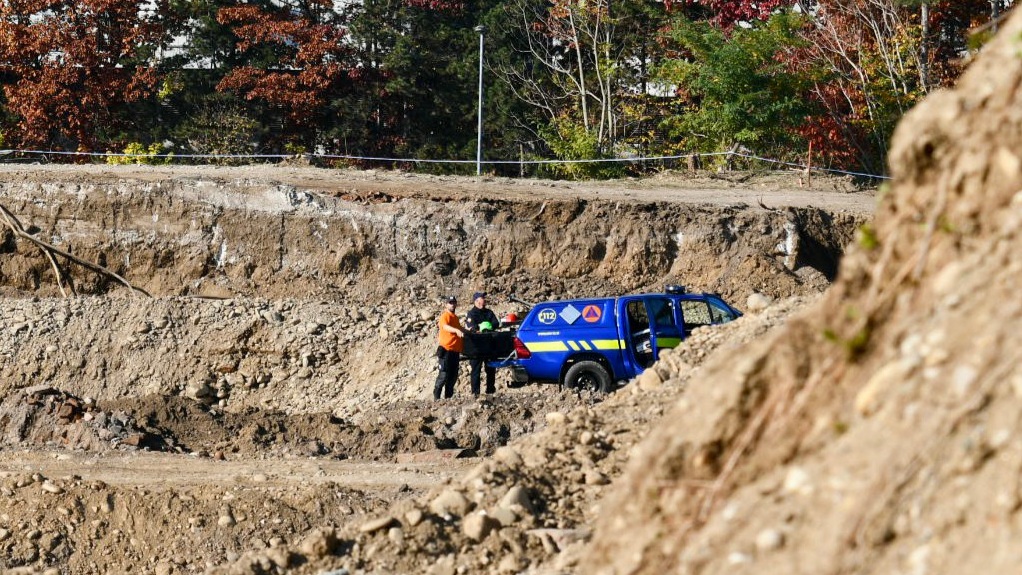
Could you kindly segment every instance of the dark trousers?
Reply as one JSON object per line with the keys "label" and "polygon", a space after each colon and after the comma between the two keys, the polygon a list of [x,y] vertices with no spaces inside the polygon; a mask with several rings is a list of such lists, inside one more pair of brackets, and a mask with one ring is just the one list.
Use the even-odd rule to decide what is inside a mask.
{"label": "dark trousers", "polygon": [[438,353],[439,372],[435,383],[433,395],[435,400],[440,399],[443,391],[443,397],[448,398],[453,397],[455,381],[457,381],[458,375],[460,356],[459,352],[445,350],[441,353]]}
{"label": "dark trousers", "polygon": [[485,360],[479,359],[472,359],[469,361],[471,370],[470,375],[471,391],[474,396],[480,394],[480,382],[481,370],[485,367],[486,379],[485,394],[491,394],[495,393],[495,376],[496,368],[485,365]]}

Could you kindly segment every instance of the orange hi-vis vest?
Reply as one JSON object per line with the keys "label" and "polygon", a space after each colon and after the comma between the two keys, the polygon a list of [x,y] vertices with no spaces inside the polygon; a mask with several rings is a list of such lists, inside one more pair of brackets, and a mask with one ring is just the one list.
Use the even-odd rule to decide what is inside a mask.
{"label": "orange hi-vis vest", "polygon": [[440,317],[438,324],[439,331],[438,342],[440,346],[449,351],[462,352],[464,344],[463,338],[459,337],[455,333],[451,333],[443,329],[443,326],[448,325],[461,330],[462,328],[460,321],[457,315],[449,311],[445,310]]}

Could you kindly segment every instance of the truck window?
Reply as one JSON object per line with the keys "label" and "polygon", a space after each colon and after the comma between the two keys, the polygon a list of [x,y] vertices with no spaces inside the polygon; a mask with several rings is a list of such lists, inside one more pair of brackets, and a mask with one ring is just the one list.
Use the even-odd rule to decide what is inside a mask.
{"label": "truck window", "polygon": [[698,327],[712,324],[712,318],[709,307],[705,301],[701,300],[683,300],[681,304],[685,331],[688,332]]}
{"label": "truck window", "polygon": [[735,319],[735,317],[730,310],[724,308],[711,301],[709,305],[712,322],[714,324],[720,324],[729,322]]}
{"label": "truck window", "polygon": [[641,300],[629,301],[626,308],[629,323],[629,330],[633,333],[648,329],[649,327],[649,319],[646,308]]}
{"label": "truck window", "polygon": [[649,312],[653,318],[653,322],[656,327],[675,327],[676,323],[673,305],[672,301],[667,298],[652,298],[647,301]]}

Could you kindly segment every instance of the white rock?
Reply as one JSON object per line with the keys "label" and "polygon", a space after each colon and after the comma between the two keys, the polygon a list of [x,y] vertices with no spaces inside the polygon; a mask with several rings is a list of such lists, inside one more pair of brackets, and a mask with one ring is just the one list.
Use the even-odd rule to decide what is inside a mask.
{"label": "white rock", "polygon": [[562,425],[566,422],[567,418],[565,414],[560,412],[548,412],[545,417],[548,424],[551,425]]}
{"label": "white rock", "polygon": [[401,547],[404,545],[404,534],[403,530],[399,527],[393,527],[388,530],[387,536],[390,541],[396,546]]}
{"label": "white rock", "polygon": [[527,491],[521,486],[516,485],[511,487],[505,495],[500,499],[499,506],[511,509],[515,506],[519,506],[530,513],[535,513],[533,503],[530,498]]}
{"label": "white rock", "polygon": [[396,521],[393,517],[385,516],[368,521],[359,527],[359,531],[363,533],[371,533],[381,529],[391,527]]}
{"label": "white rock", "polygon": [[421,523],[424,517],[424,513],[419,509],[415,508],[417,509],[412,509],[405,513],[404,517],[406,522],[409,526],[414,527]]}
{"label": "white rock", "polygon": [[744,564],[751,563],[752,558],[749,554],[740,552],[733,552],[728,554],[727,558],[727,562],[732,565],[739,565]]}
{"label": "white rock", "polygon": [[755,545],[758,551],[763,552],[776,550],[782,547],[785,542],[785,537],[783,533],[776,529],[765,529],[758,534],[755,540]]}
{"label": "white rock", "polygon": [[646,369],[643,373],[638,376],[636,380],[636,384],[638,388],[644,391],[654,390],[662,387],[663,381],[659,374],[653,369]]}
{"label": "white rock", "polygon": [[511,508],[505,507],[499,507],[490,513],[490,516],[499,522],[501,526],[506,527],[514,524],[518,520],[518,516]]}
{"label": "white rock", "polygon": [[507,446],[502,446],[495,451],[493,457],[496,461],[504,463],[510,467],[518,467],[524,464],[524,461],[518,451],[511,447]]}
{"label": "white rock", "polygon": [[783,489],[786,493],[807,494],[812,493],[812,487],[809,474],[803,468],[797,467],[792,467],[786,475],[783,484]]}
{"label": "white rock", "polygon": [[462,524],[462,531],[465,536],[475,541],[481,541],[486,538],[489,533],[500,526],[500,523],[495,519],[489,516],[484,512],[477,512],[469,515],[465,518]]}
{"label": "white rock", "polygon": [[747,299],[746,307],[749,312],[755,313],[764,310],[773,303],[773,299],[767,295],[757,292],[753,292]]}
{"label": "white rock", "polygon": [[299,550],[307,557],[312,558],[320,558],[329,555],[336,548],[338,541],[332,529],[317,529],[308,534],[302,541],[299,546]]}
{"label": "white rock", "polygon": [[868,417],[877,411],[890,390],[894,388],[897,384],[904,380],[905,371],[901,361],[895,361],[882,366],[857,393],[854,402],[855,411],[864,417]]}
{"label": "white rock", "polygon": [[978,376],[978,370],[972,366],[966,365],[960,365],[955,367],[951,379],[951,385],[952,389],[959,398],[964,398],[970,391]]}
{"label": "white rock", "polygon": [[469,511],[471,503],[461,492],[451,489],[447,489],[435,498],[430,504],[430,510],[437,515],[443,516],[448,514],[458,516],[463,516]]}

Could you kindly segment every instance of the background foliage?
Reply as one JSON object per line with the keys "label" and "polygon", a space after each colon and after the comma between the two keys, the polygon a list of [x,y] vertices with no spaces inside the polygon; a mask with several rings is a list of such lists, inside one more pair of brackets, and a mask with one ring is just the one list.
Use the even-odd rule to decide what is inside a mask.
{"label": "background foliage", "polygon": [[[311,152],[334,157],[334,163],[463,172],[474,170],[474,164],[422,164],[410,159],[475,160],[479,37],[474,27],[485,24],[484,125],[485,159],[510,161],[540,159],[590,160],[732,151],[803,163],[812,145],[814,166],[882,174],[890,135],[899,118],[930,91],[951,84],[1012,4],[1010,0],[413,0],[0,0],[0,129],[5,147],[54,151],[133,151],[125,161],[152,162],[198,154],[288,154]],[[597,179],[660,168],[665,164],[625,162],[577,164],[489,164],[487,170],[503,174]]]}

